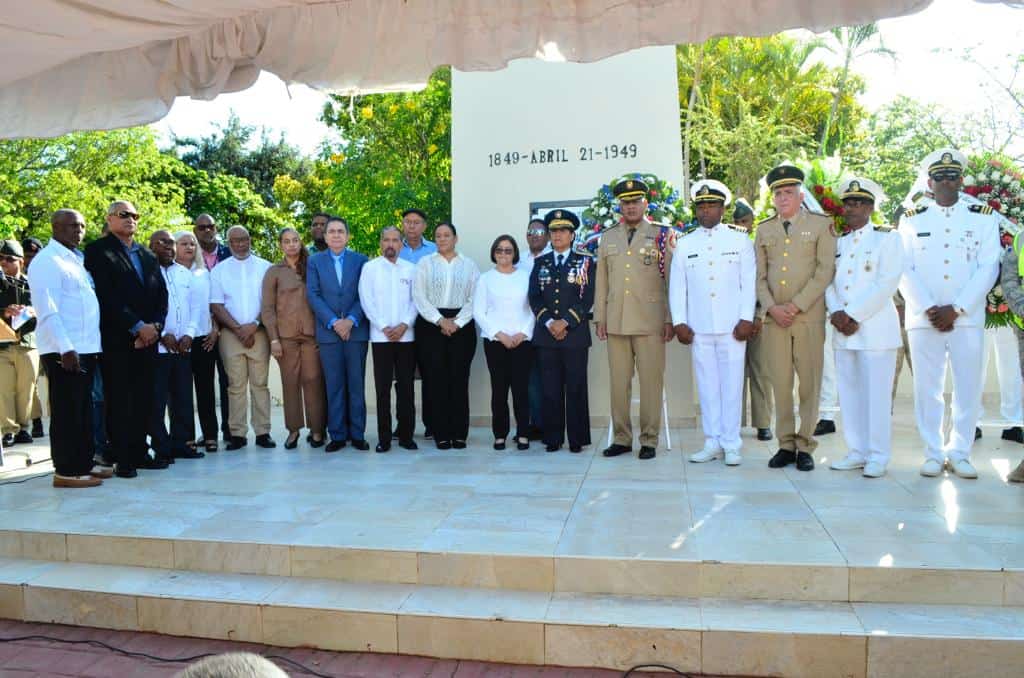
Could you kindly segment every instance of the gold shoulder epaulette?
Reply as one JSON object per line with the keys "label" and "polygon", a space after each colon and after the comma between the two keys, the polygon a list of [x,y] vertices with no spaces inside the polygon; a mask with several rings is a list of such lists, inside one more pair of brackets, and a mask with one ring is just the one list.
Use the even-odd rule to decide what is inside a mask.
{"label": "gold shoulder epaulette", "polygon": [[894,229],[892,227],[885,225],[876,225],[875,227],[874,225],[874,230],[880,232],[890,232]]}
{"label": "gold shoulder epaulette", "polygon": [[725,224],[731,230],[747,235],[748,231],[744,228],[741,227],[734,224]]}
{"label": "gold shoulder epaulette", "polygon": [[973,204],[969,206],[968,210],[975,213],[979,213],[983,215],[991,215],[994,211],[992,207],[988,205]]}
{"label": "gold shoulder epaulette", "polygon": [[918,207],[914,208],[907,209],[904,213],[904,217],[913,217],[924,212],[928,209],[928,205],[923,205]]}

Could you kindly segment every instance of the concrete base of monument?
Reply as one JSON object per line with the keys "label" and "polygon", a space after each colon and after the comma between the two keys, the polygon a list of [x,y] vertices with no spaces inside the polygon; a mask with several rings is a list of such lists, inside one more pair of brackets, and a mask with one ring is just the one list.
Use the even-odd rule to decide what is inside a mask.
{"label": "concrete base of monument", "polygon": [[683,455],[702,446],[701,433],[692,429],[672,430],[674,450],[642,462],[634,454],[607,460],[594,450],[548,454],[536,443],[526,452],[492,450],[490,431],[473,429],[469,449],[440,451],[422,438],[417,453],[395,447],[387,454],[307,449],[222,452],[88,490],[54,490],[46,479],[6,486],[0,498],[0,617],[298,646],[537,664],[625,668],[650,661],[713,674],[811,676],[1017,676],[1024,643],[1024,488],[1004,483],[1005,474],[1024,456],[1024,446],[987,436],[975,447],[976,481],[918,476],[921,447],[908,410],[898,408],[895,455],[886,478],[872,480],[826,467],[843,449],[842,434],[823,437],[813,473],[767,468],[773,446],[745,436],[744,465],[689,464]]}

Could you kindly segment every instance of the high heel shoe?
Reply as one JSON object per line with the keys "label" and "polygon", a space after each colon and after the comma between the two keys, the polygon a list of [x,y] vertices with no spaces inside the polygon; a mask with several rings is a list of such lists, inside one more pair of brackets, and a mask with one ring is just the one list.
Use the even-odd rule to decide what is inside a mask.
{"label": "high heel shoe", "polygon": [[525,437],[519,437],[516,442],[517,448],[520,451],[529,449],[529,438],[524,436]]}
{"label": "high heel shoe", "polygon": [[290,433],[286,440],[284,444],[284,448],[288,450],[296,449],[297,447],[299,436],[300,435],[298,431]]}
{"label": "high heel shoe", "polygon": [[506,450],[506,439],[502,438],[500,439],[496,439],[492,447],[496,450]]}

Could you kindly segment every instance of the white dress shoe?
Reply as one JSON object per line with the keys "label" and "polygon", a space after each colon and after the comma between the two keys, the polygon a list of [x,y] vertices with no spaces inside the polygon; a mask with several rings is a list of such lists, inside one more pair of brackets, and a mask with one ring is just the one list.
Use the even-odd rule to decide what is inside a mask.
{"label": "white dress shoe", "polygon": [[742,456],[739,449],[733,450],[727,450],[724,451],[724,463],[729,466],[739,466],[742,462]]}
{"label": "white dress shoe", "polygon": [[978,473],[968,459],[954,460],[950,459],[948,463],[952,471],[959,477],[967,479],[975,479],[978,477]]}
{"label": "white dress shoe", "polygon": [[927,459],[920,468],[920,475],[927,477],[935,477],[941,474],[943,470],[943,464],[937,460],[933,459]]}
{"label": "white dress shoe", "polygon": [[865,477],[874,478],[878,478],[883,477],[886,473],[886,466],[878,462],[869,462],[863,466],[863,471],[862,475]]}
{"label": "white dress shoe", "polygon": [[719,458],[724,454],[722,449],[716,442],[706,442],[703,449],[690,455],[688,461],[696,463],[702,463],[714,460]]}
{"label": "white dress shoe", "polygon": [[865,467],[866,463],[860,456],[851,453],[846,455],[846,457],[840,460],[833,461],[830,466],[830,469],[842,471],[860,469]]}

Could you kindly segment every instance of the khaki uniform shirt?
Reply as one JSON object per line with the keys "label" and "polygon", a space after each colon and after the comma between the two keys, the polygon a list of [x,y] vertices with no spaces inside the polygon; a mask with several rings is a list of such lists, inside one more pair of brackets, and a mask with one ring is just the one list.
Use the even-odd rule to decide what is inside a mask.
{"label": "khaki uniform shirt", "polygon": [[826,313],[824,295],[834,276],[836,239],[832,231],[833,219],[801,209],[792,219],[787,233],[780,217],[776,215],[758,224],[755,240],[757,264],[757,295],[760,306],[758,311],[763,319],[771,306],[791,302],[801,310],[795,321],[824,323]]}
{"label": "khaki uniform shirt", "polygon": [[594,306],[594,320],[598,323],[605,323],[608,334],[633,335],[646,335],[661,334],[665,323],[672,323],[667,301],[667,279],[671,265],[670,245],[665,245],[664,278],[659,267],[660,250],[657,242],[663,228],[645,219],[637,228],[630,243],[627,227],[624,223],[610,229],[602,235],[597,252],[597,275]]}

